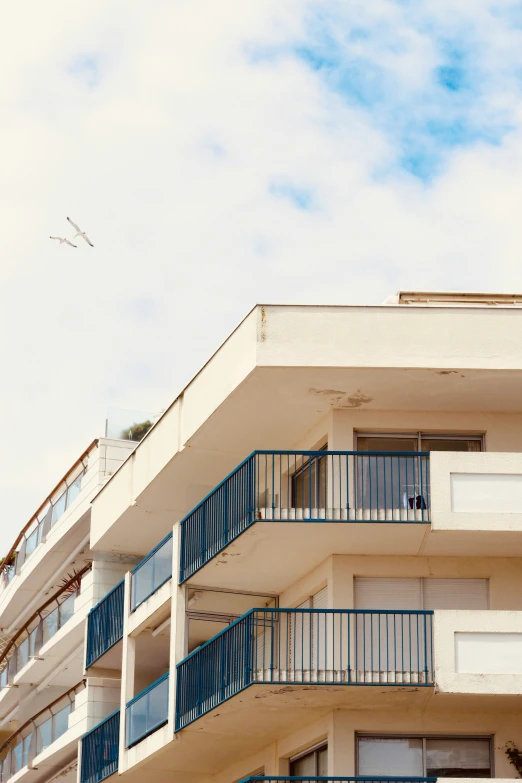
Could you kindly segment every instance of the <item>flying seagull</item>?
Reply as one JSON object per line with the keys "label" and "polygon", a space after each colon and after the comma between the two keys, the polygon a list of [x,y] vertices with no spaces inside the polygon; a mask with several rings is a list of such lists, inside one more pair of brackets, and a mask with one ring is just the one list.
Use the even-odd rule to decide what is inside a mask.
{"label": "flying seagull", "polygon": [[64,237],[58,237],[50,236],[50,239],[59,241],[60,244],[66,243],[72,247],[76,248],[77,246],[71,242],[68,238]]}
{"label": "flying seagull", "polygon": [[77,232],[73,238],[75,238],[78,236],[82,237],[91,247],[95,247],[94,246],[89,239],[85,232],[82,232],[78,225],[73,222],[69,217],[67,217],[67,221],[71,224],[76,231]]}

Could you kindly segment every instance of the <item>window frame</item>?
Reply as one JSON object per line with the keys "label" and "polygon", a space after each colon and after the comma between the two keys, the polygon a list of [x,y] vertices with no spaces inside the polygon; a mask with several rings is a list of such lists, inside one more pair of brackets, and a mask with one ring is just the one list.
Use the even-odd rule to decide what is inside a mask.
{"label": "window frame", "polygon": [[[305,473],[311,469],[310,463],[302,463],[291,475],[291,487],[290,508],[301,508],[304,506],[297,506],[298,501],[296,487],[296,483]],[[315,457],[313,465],[315,467],[315,477],[313,480],[313,495],[317,500],[320,496],[321,488],[321,480],[320,467],[322,460],[326,458],[326,453],[324,457]],[[322,451],[328,452],[328,440],[321,446],[312,450],[318,452]],[[328,494],[326,472],[325,474],[326,481],[325,492],[325,496]],[[325,462],[325,472],[329,463]],[[326,501],[326,496],[324,500]]]}
{"label": "window frame", "polygon": [[426,764],[426,744],[427,740],[477,740],[488,741],[489,747],[490,779],[495,778],[494,734],[446,734],[438,732],[432,733],[406,732],[408,733],[364,732],[359,732],[355,731],[355,775],[360,777],[359,762],[359,739],[363,738],[386,739],[422,739],[423,777],[427,777]]}
{"label": "window frame", "polygon": [[375,430],[371,431],[361,430],[362,431],[354,430],[354,450],[358,452],[358,438],[385,438],[408,439],[417,438],[417,451],[421,452],[421,443],[423,439],[442,440],[459,440],[466,441],[473,440],[480,443],[480,453],[485,451],[485,433],[472,432],[467,434],[462,432],[453,434],[449,431],[432,433],[430,430],[415,430],[410,432],[402,430],[397,432],[393,431],[381,431]]}
{"label": "window frame", "polygon": [[289,768],[289,775],[292,775],[291,765],[295,762],[300,760],[305,757],[313,754],[315,758],[315,771],[314,775],[318,775],[318,752],[328,749],[328,740],[323,740],[307,748],[299,753],[288,758]]}
{"label": "window frame", "polygon": [[[395,575],[390,576],[381,574],[378,576],[357,573],[353,575],[353,595],[355,604],[355,582],[357,578],[368,579],[381,579],[385,580],[400,579],[407,579],[420,580],[420,610],[425,611],[425,590],[424,583],[428,580],[482,580],[487,583],[487,608],[479,611],[491,611],[491,577],[475,576],[462,577],[458,576],[435,576],[431,575],[427,576],[423,575],[419,576],[406,576],[406,577]],[[471,611],[469,610],[456,610],[459,611]]]}

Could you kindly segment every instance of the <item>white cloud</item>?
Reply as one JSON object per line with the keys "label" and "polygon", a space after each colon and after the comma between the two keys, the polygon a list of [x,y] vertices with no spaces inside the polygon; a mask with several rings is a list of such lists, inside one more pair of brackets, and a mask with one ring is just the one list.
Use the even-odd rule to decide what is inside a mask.
{"label": "white cloud", "polygon": [[[95,0],[83,6],[55,0],[50,4],[32,3],[30,18],[23,4],[12,4],[6,14],[0,57],[1,146],[2,150],[0,308],[3,368],[0,451],[4,521],[0,541],[5,549],[53,484],[102,427],[107,407],[160,410],[256,301],[375,303],[400,286],[521,290],[522,137],[520,113],[520,32],[499,13],[516,4],[504,2],[375,3],[343,4],[326,0],[249,0],[157,0],[153,3]],[[391,72],[407,121],[423,108],[403,102],[404,95],[425,94],[440,62],[437,36],[473,23],[474,41],[483,44],[488,90],[484,104],[508,113],[512,129],[494,147],[482,142],[447,149],[441,174],[425,184],[397,166],[397,138],[378,122],[373,109],[349,102],[291,50],[310,39],[309,15],[331,16],[334,28],[361,11],[376,40],[356,42],[357,49]],[[65,231],[67,214],[88,231],[96,248],[55,246],[46,237]],[[313,210],[299,209],[272,190],[275,182],[313,195]],[[402,45],[393,53],[379,44],[378,32],[385,19]],[[251,58],[256,48],[268,57]]]}

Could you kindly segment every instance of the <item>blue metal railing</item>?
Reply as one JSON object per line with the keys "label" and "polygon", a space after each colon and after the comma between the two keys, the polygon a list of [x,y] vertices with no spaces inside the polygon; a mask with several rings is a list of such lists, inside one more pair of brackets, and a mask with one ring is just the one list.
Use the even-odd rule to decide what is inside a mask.
{"label": "blue metal railing", "polygon": [[429,453],[406,452],[288,451],[256,451],[243,462],[202,501],[181,523],[180,583],[184,582],[256,521],[353,522],[384,522],[429,523]]}
{"label": "blue metal railing", "polygon": [[90,611],[88,617],[86,663],[87,669],[123,637],[124,593],[124,580],[122,580],[94,607]]}
{"label": "blue metal railing", "polygon": [[126,709],[126,747],[131,747],[168,722],[168,706],[169,672],[160,678],[138,695],[128,702]]}
{"label": "blue metal railing", "polygon": [[173,538],[171,533],[164,539],[133,569],[131,579],[131,612],[157,591],[160,587],[172,577]]}
{"label": "blue metal railing", "polygon": [[321,776],[317,777],[313,776],[275,776],[250,776],[243,779],[238,783],[292,783],[296,782],[305,783],[437,783],[437,778],[433,777],[421,778],[423,777],[377,777],[373,778],[367,777],[333,777]]}
{"label": "blue metal railing", "polygon": [[98,783],[118,771],[119,753],[120,712],[119,709],[82,737],[80,783]]}
{"label": "blue metal railing", "polygon": [[394,686],[402,685],[431,686],[433,681],[432,611],[399,611],[315,609],[252,609],[184,659],[177,667],[176,732],[252,684],[259,683]]}

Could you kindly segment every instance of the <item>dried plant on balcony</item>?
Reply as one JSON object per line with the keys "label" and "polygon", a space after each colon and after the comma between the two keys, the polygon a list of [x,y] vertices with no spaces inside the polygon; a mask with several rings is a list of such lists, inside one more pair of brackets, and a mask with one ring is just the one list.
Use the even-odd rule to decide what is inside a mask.
{"label": "dried plant on balcony", "polygon": [[508,741],[505,746],[504,750],[510,762],[515,768],[518,774],[518,778],[522,778],[522,753],[513,741]]}
{"label": "dried plant on balcony", "polygon": [[62,595],[68,595],[81,592],[81,583],[82,573],[75,571],[71,574],[67,574],[60,582],[60,586],[64,588]]}
{"label": "dried plant on balcony", "polygon": [[10,556],[4,557],[5,558],[0,558],[0,569],[4,567],[8,567],[14,565],[16,557],[16,552],[11,552]]}

